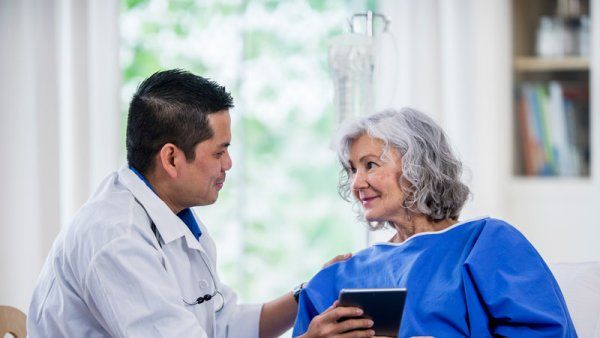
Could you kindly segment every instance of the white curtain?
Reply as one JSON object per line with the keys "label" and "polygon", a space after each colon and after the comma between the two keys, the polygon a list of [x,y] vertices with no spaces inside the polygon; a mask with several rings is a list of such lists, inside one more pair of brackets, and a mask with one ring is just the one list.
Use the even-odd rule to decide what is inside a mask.
{"label": "white curtain", "polygon": [[467,169],[466,179],[472,189],[474,199],[469,201],[463,214],[465,218],[477,215],[491,215],[502,217],[504,211],[502,183],[510,172],[507,159],[512,137],[507,133],[511,109],[511,87],[510,2],[506,0],[485,1],[477,0],[384,0],[379,3],[379,11],[391,19],[390,29],[394,37],[396,48],[389,48],[389,42],[383,40],[378,65],[387,70],[377,70],[377,108],[411,106],[430,114],[444,127]]}
{"label": "white curtain", "polygon": [[0,0],[0,155],[4,161],[0,178],[2,196],[0,207],[0,304],[12,305],[26,311],[32,290],[44,260],[56,235],[68,219],[90,194],[91,190],[105,175],[118,166],[120,159],[120,138],[118,34],[119,1],[41,0]]}

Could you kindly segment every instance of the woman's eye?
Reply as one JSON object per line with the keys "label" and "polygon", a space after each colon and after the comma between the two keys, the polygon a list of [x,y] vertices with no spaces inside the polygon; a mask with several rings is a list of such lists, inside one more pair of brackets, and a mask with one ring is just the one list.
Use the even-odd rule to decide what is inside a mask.
{"label": "woman's eye", "polygon": [[349,167],[349,171],[351,174],[355,174],[356,172],[356,168],[351,167],[350,169]]}
{"label": "woman's eye", "polygon": [[373,169],[374,168],[378,166],[378,164],[374,162],[368,162],[366,165],[367,170]]}

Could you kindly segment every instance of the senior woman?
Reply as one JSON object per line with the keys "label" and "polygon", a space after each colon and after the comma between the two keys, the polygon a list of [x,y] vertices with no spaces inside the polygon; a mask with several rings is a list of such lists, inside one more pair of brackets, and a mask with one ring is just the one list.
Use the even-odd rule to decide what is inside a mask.
{"label": "senior woman", "polygon": [[344,169],[339,190],[346,199],[352,198],[360,204],[362,216],[372,230],[390,227],[397,232],[388,242],[376,244],[356,254],[348,260],[334,264],[322,270],[307,284],[300,296],[300,303],[293,336],[313,336],[314,327],[336,307],[331,307],[342,288],[407,288],[407,297],[399,336],[474,337],[502,336],[511,337],[577,337],[560,289],[549,269],[535,249],[519,231],[504,221],[486,217],[459,222],[460,212],[469,194],[469,188],[460,181],[462,165],[453,153],[442,129],[428,116],[414,109],[404,108],[377,113],[352,123],[341,129],[338,145],[338,157]]}

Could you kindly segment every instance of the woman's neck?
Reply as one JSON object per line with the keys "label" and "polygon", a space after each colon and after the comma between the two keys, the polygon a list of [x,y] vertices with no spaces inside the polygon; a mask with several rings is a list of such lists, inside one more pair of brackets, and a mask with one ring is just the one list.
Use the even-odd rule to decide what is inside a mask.
{"label": "woman's neck", "polygon": [[416,216],[413,215],[411,218],[394,222],[391,222],[397,232],[390,240],[390,242],[397,243],[401,243],[418,233],[429,232],[434,232],[443,230],[457,223],[457,221],[451,219],[447,219],[437,222],[429,221],[426,216],[422,215]]}

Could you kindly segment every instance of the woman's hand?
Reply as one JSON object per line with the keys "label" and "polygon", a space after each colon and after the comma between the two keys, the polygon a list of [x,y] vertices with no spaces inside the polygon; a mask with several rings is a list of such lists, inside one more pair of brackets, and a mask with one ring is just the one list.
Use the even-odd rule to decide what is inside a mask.
{"label": "woman's hand", "polygon": [[335,256],[335,257],[323,265],[323,268],[325,268],[335,263],[340,262],[346,260],[352,256],[352,254],[350,253],[345,253],[347,254],[343,254]]}
{"label": "woman's hand", "polygon": [[[349,338],[362,338],[373,337],[375,332],[370,329],[373,325],[373,320],[362,318],[351,318],[362,315],[363,311],[361,309],[353,307],[337,307],[337,300],[334,304],[321,314],[313,318],[306,333],[301,338],[321,338],[326,337]],[[337,321],[344,317],[349,319],[339,322]]]}

